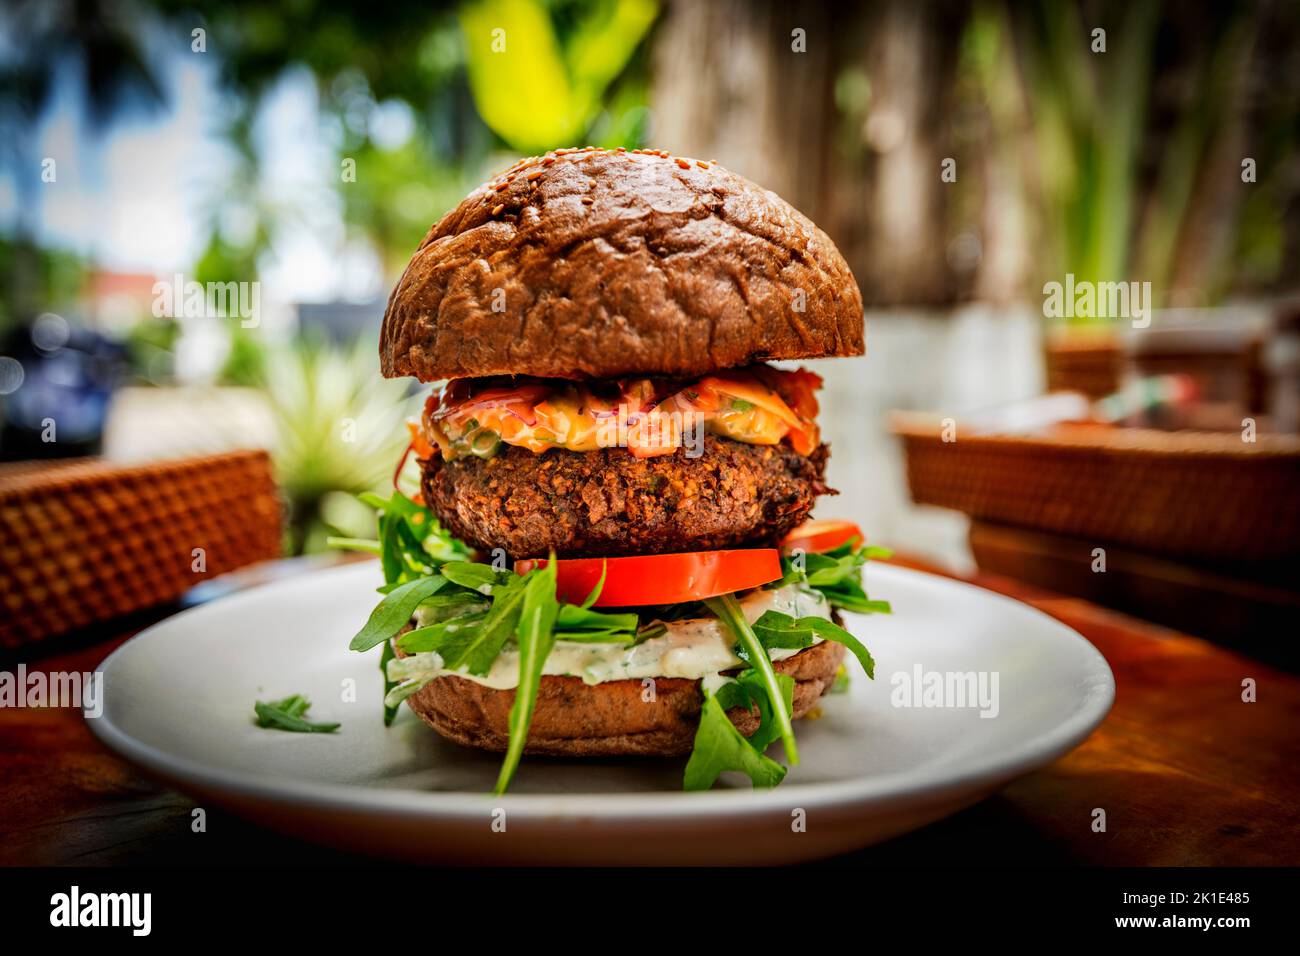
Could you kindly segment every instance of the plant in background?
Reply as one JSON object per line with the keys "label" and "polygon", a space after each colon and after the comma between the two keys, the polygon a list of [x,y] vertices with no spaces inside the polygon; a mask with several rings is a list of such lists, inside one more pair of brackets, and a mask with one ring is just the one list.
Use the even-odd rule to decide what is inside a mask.
{"label": "plant in background", "polygon": [[[1276,83],[1276,95],[1251,94],[1251,82],[1270,23],[1280,28],[1289,22],[1287,14],[1247,5],[1175,10],[1150,0],[1082,6],[1071,0],[1040,0],[1022,7],[977,3],[964,31],[962,74],[980,87],[998,163],[1018,172],[1022,203],[1035,225],[1036,250],[1030,292],[1072,273],[1077,282],[1149,281],[1162,305],[1207,304],[1244,279],[1257,284],[1276,273],[1283,242],[1279,211],[1266,208],[1286,165],[1278,160],[1294,142],[1295,87]],[[1259,188],[1239,189],[1241,157],[1251,152],[1259,158]],[[1105,52],[1098,50],[1097,28],[1104,29]]]}
{"label": "plant in background", "polygon": [[356,535],[370,524],[369,510],[355,501],[355,495],[382,489],[391,482],[393,463],[398,461],[409,439],[403,422],[418,409],[418,401],[406,382],[382,378],[372,344],[367,340],[343,347],[301,338],[288,347],[272,350],[266,355],[263,385],[275,421],[276,443],[273,455],[278,481],[289,502],[288,551],[297,553],[323,550],[330,531]]}
{"label": "plant in background", "polygon": [[598,115],[607,88],[627,67],[658,13],[657,0],[613,0],[592,4],[555,4],[555,16],[541,0],[474,0],[461,6],[460,19],[465,40],[469,81],[479,113],[488,126],[516,150],[539,153],[559,145],[577,145],[584,139]]}
{"label": "plant in background", "polygon": [[127,330],[124,342],[133,378],[138,382],[156,386],[172,383],[174,374],[176,347],[181,335],[180,323],[176,319],[164,317],[157,318],[151,316],[140,319]]}

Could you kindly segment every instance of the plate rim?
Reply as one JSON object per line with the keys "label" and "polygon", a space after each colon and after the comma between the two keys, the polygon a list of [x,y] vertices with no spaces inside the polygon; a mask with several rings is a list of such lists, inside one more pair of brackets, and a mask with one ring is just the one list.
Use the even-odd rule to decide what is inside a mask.
{"label": "plate rim", "polygon": [[[981,765],[946,774],[932,766],[831,782],[785,784],[771,789],[738,788],[703,792],[654,791],[601,793],[495,794],[464,791],[422,791],[273,777],[250,772],[220,768],[145,743],[113,723],[107,707],[99,718],[85,719],[95,737],[114,752],[184,790],[273,803],[282,806],[480,822],[485,811],[503,808],[518,822],[542,820],[552,825],[570,822],[730,818],[788,811],[792,804],[808,809],[888,807],[901,802],[913,807],[946,800],[958,793],[992,790],[1064,756],[1083,742],[1107,718],[1115,700],[1114,675],[1103,654],[1076,630],[1039,609],[1008,596],[968,582],[899,565],[876,564],[872,571],[888,576],[923,577],[936,585],[978,592],[978,596],[1037,618],[1061,638],[1080,643],[1087,663],[1089,693],[1071,716]],[[311,577],[357,575],[372,562],[355,562],[262,584],[170,616],[138,632],[109,654],[98,666],[107,684],[110,668],[139,642],[189,616],[226,612],[277,587],[300,586]]]}

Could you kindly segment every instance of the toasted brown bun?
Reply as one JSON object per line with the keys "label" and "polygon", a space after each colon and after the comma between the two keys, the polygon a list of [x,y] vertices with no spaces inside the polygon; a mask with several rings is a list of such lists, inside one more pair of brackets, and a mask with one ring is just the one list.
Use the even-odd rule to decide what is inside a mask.
{"label": "toasted brown bun", "polygon": [[856,355],[864,352],[862,298],[848,266],[828,236],[779,197],[713,164],[646,151],[620,152],[587,148],[525,159],[474,192],[430,229],[390,297],[381,332],[381,369],[389,377],[413,375],[424,381],[503,374],[572,378],[648,375],[696,375],[766,360]]}
{"label": "toasted brown bun", "polygon": [[[643,701],[643,681],[634,679],[587,685],[577,677],[545,676],[541,679],[536,707],[524,753],[573,756],[611,756],[620,755],[673,756],[691,752],[702,702],[699,679],[657,678],[654,701]],[[445,676],[431,682],[406,700],[412,710],[442,736],[466,746],[501,752],[507,748],[509,715],[516,691],[493,689],[459,676]],[[806,715],[832,684],[845,652],[841,644],[825,641],[773,665],[776,671],[794,677],[793,717]],[[745,736],[752,734],[759,725],[758,712],[734,707],[727,715]]]}

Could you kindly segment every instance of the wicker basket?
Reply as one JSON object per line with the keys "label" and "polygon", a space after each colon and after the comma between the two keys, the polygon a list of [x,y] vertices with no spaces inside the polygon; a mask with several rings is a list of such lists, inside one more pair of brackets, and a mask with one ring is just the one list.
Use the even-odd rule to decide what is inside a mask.
{"label": "wicker basket", "polygon": [[1048,435],[965,435],[957,428],[956,441],[943,442],[940,422],[932,416],[898,414],[890,425],[904,443],[909,486],[915,502],[952,508],[981,519],[1179,557],[1223,561],[1270,560],[1300,556],[1300,440],[1292,436],[1260,436],[1255,444],[1243,442],[1239,435],[1060,425]]}
{"label": "wicker basket", "polygon": [[200,580],[281,554],[281,506],[266,452],[248,451],[125,467],[94,459],[49,464],[27,463],[0,467],[0,646],[13,649],[75,629],[174,600]]}

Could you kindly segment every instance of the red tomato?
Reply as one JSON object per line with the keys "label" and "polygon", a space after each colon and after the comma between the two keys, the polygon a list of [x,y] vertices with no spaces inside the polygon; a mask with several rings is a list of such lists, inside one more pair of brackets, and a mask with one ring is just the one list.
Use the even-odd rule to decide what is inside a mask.
{"label": "red tomato", "polygon": [[[779,553],[776,549],[722,550],[613,558],[559,559],[557,566],[557,594],[562,601],[580,605],[595,587],[605,569],[605,582],[594,606],[617,607],[668,604],[701,599],[756,587],[781,577]],[[522,574],[547,563],[546,559],[529,559],[515,562],[515,572]]]}
{"label": "red tomato", "polygon": [[855,523],[843,520],[810,520],[790,532],[781,542],[781,550],[792,551],[797,549],[807,552],[827,552],[847,543],[859,544],[865,539],[861,531]]}

